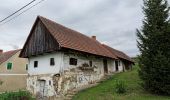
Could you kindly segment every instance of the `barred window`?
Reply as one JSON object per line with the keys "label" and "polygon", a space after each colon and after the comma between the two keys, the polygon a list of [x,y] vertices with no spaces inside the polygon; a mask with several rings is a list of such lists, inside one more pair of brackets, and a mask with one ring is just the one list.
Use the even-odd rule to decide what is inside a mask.
{"label": "barred window", "polygon": [[69,61],[70,65],[77,65],[77,59],[73,58],[70,58],[70,63]]}
{"label": "barred window", "polygon": [[50,58],[50,65],[53,66],[55,65],[55,59],[54,58]]}

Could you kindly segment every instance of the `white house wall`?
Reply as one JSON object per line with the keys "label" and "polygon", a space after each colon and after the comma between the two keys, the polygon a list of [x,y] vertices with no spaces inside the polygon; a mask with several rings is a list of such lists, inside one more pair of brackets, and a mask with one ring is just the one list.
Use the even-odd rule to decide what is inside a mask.
{"label": "white house wall", "polygon": [[118,67],[119,70],[117,71],[122,72],[124,69],[124,64],[120,59],[119,62],[120,60],[120,65]]}
{"label": "white house wall", "polygon": [[[92,61],[92,67],[96,66],[96,68],[97,66],[99,70],[97,70],[98,74],[100,74],[104,75],[104,70],[103,59],[101,58],[96,58],[92,56],[91,57],[87,57],[81,56],[70,54],[65,54],[64,57],[64,65],[63,63],[64,70],[68,70],[74,68],[82,66],[82,64],[86,63],[89,64],[89,61]],[[69,62],[70,58],[74,58],[77,59],[77,65],[76,66],[74,65],[70,65]]]}
{"label": "white house wall", "polygon": [[[72,54],[65,53],[65,54],[61,52],[56,52],[58,53],[48,54],[36,57],[31,57],[29,60],[29,67],[28,72],[30,76],[28,77],[27,82],[27,89],[32,93],[36,95],[39,93],[40,93],[40,81],[43,80],[45,81],[45,91],[46,91],[44,96],[50,97],[53,96],[59,96],[59,94],[64,94],[68,93],[66,92],[75,88],[83,87],[84,86],[95,82],[100,80],[104,75],[104,68],[103,59],[105,59],[107,58],[98,58],[94,56],[87,56]],[[111,59],[107,59],[107,60],[108,66],[108,73],[112,73],[115,72],[115,60]],[[89,61],[92,61],[92,67],[94,67],[94,69],[92,70],[82,70],[77,67],[82,67],[82,64],[86,63],[89,64]],[[77,65],[70,65],[70,58],[74,58],[77,59]],[[55,66],[50,66],[50,58],[54,58],[55,60]],[[34,68],[34,61],[38,61],[38,67],[36,68]],[[119,67],[119,71],[123,71],[122,64]],[[58,75],[61,71],[63,74]],[[51,83],[51,85],[49,85],[49,80]]]}
{"label": "white house wall", "polygon": [[108,64],[108,73],[112,73],[116,71],[115,64],[115,60],[111,59],[109,59],[107,60]]}
{"label": "white house wall", "polygon": [[[55,74],[60,72],[60,69],[63,63],[63,53],[59,52],[56,53],[48,54],[35,57],[31,57],[29,60],[29,65],[28,72],[30,75],[34,75],[47,74],[53,74],[53,73]],[[54,58],[55,60],[55,64],[54,66],[50,66],[50,58]],[[36,68],[34,68],[34,61],[38,61],[38,67]]]}

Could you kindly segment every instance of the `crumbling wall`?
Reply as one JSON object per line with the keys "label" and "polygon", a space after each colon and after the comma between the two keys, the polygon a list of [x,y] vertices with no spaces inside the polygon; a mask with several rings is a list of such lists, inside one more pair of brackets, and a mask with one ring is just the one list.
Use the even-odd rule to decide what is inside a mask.
{"label": "crumbling wall", "polygon": [[89,84],[91,84],[95,83],[95,82],[100,80],[103,76],[103,75],[97,73],[96,71],[82,70],[78,68],[75,68],[73,71],[73,69],[69,71],[65,71],[63,75],[59,76],[53,76],[56,77],[52,79],[55,79],[52,81],[56,83],[54,83],[55,85],[55,89],[58,94],[62,94],[63,95],[67,94],[67,92],[73,89],[75,89],[85,86]]}
{"label": "crumbling wall", "polygon": [[[56,95],[56,91],[53,89],[55,89],[53,83],[53,75],[31,75],[33,76],[29,76],[27,79],[27,90],[28,90],[33,94],[35,94],[33,95],[40,97],[38,96],[48,97]],[[40,94],[43,94],[39,92],[41,92],[40,89],[41,91],[40,87],[41,89],[40,85],[40,81],[43,81],[41,80],[45,81],[44,91],[43,95]]]}
{"label": "crumbling wall", "polygon": [[[32,93],[37,96],[37,95],[41,94],[40,96],[42,96],[42,95],[41,90],[42,92],[42,85],[40,88],[40,82],[41,80],[45,81],[45,85],[43,88],[45,87],[44,91],[43,96],[49,97],[54,96],[58,97],[66,95],[69,91],[83,87],[87,85],[95,83],[95,82],[100,80],[104,75],[104,71],[103,58],[99,58],[91,56],[86,57],[78,55],[69,54],[65,54],[63,57],[63,62],[60,73],[53,74],[39,75],[30,75],[27,80],[27,89]],[[70,65],[69,63],[69,59],[72,58],[72,57],[77,59],[77,65]],[[89,61],[92,61],[92,66],[89,66]],[[114,64],[112,61],[111,64],[107,67],[114,65]],[[109,70],[113,70],[112,66]]]}

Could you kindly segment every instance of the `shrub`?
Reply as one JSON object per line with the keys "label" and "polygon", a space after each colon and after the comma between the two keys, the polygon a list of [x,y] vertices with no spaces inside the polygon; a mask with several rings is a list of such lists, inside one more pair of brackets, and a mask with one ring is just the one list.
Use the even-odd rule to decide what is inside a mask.
{"label": "shrub", "polygon": [[32,96],[29,92],[25,91],[21,91],[17,92],[7,92],[0,94],[0,100],[34,100],[36,99],[32,98]]}
{"label": "shrub", "polygon": [[126,92],[126,88],[125,81],[119,80],[117,80],[115,84],[115,92],[121,94],[125,93]]}

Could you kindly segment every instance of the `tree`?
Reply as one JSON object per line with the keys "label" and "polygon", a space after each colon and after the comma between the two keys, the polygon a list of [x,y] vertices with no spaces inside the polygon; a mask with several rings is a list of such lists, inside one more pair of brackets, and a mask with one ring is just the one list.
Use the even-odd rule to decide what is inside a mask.
{"label": "tree", "polygon": [[144,1],[143,12],[145,16],[144,15],[143,25],[140,31],[137,28],[137,33],[138,41],[137,39],[138,47],[139,49],[141,54],[139,57],[139,67],[140,67],[139,71],[139,75],[142,80],[142,86],[148,91],[152,92],[152,93],[169,95],[170,93],[170,38],[169,9],[170,11],[167,0],[142,0]]}

